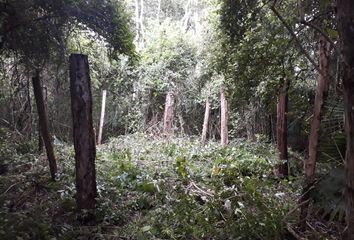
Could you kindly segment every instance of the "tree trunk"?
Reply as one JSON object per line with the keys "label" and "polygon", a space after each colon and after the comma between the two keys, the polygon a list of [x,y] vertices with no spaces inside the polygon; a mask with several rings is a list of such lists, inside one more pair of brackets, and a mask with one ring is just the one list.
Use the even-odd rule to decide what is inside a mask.
{"label": "tree trunk", "polygon": [[[46,114],[48,111],[48,95],[47,88],[44,84],[41,87],[43,96],[43,100]],[[38,120],[38,151],[41,153],[43,151],[43,147],[44,143],[42,135],[41,135],[39,119]],[[52,137],[51,139],[53,139]],[[49,126],[48,127],[49,129]]]}
{"label": "tree trunk", "polygon": [[34,94],[37,107],[38,114],[39,120],[39,125],[40,131],[39,136],[41,135],[43,138],[44,143],[46,150],[47,157],[49,162],[50,172],[52,180],[53,180],[54,182],[57,171],[56,158],[55,160],[54,152],[52,144],[52,138],[49,131],[47,114],[45,104],[44,105],[43,93],[40,80],[39,70],[37,70],[35,75],[32,79]]}
{"label": "tree trunk", "polygon": [[274,133],[273,122],[273,118],[272,114],[269,114],[268,119],[268,141],[272,143],[274,143]]}
{"label": "tree trunk", "polygon": [[187,0],[189,1],[186,1],[185,9],[185,13],[183,18],[182,19],[183,27],[181,28],[185,31],[189,30],[188,29],[188,23],[190,18],[191,12],[191,0]]}
{"label": "tree trunk", "polygon": [[33,124],[32,113],[32,106],[30,86],[30,78],[28,78],[27,81],[27,93],[28,111],[28,122],[27,131],[27,135],[31,141],[32,139]]}
{"label": "tree trunk", "polygon": [[[142,109],[144,125],[144,131],[145,131],[150,127],[151,127],[151,123],[150,121],[152,120],[151,114],[150,105],[150,101],[151,89],[148,89],[146,93],[146,91],[143,92],[142,99]],[[150,122],[150,126],[149,125]]]}
{"label": "tree trunk", "polygon": [[201,141],[202,145],[205,145],[207,137],[208,125],[209,125],[210,109],[210,105],[209,98],[207,98],[206,101],[205,108],[205,112],[203,125]]}
{"label": "tree trunk", "polygon": [[139,18],[140,20],[139,11],[139,1],[137,0],[135,0],[135,17],[136,33],[136,39],[134,40],[139,41],[140,39],[140,22]]}
{"label": "tree trunk", "polygon": [[305,184],[301,201],[301,212],[300,216],[301,228],[305,231],[310,195],[310,190],[314,184],[315,178],[315,169],[317,157],[317,149],[320,130],[321,121],[324,109],[325,102],[327,95],[329,82],[328,81],[329,62],[330,48],[330,44],[322,34],[319,41],[319,66],[321,73],[318,77],[316,89],[316,93],[314,105],[313,116],[311,124],[311,129],[309,139],[309,154],[308,159],[304,162],[305,180]]}
{"label": "tree trunk", "polygon": [[92,99],[88,60],[87,55],[75,54],[70,56],[70,81],[71,103],[73,122],[73,133],[75,153],[75,159],[76,163],[75,167],[76,171],[76,188],[77,192],[76,197],[77,205],[78,209],[95,209],[95,198],[97,195],[96,179],[95,160],[96,151],[95,146],[95,140],[92,116]]}
{"label": "tree trunk", "polygon": [[173,113],[174,100],[174,96],[172,92],[170,91],[169,91],[166,96],[165,108],[164,117],[164,133],[165,135],[169,135],[173,133],[172,127],[173,123],[173,119],[174,111]]}
{"label": "tree trunk", "polygon": [[160,23],[160,19],[161,5],[161,0],[158,0],[158,4],[157,15],[157,21],[159,25]]}
{"label": "tree trunk", "polygon": [[283,85],[279,92],[279,98],[277,108],[277,121],[276,125],[277,125],[276,129],[277,133],[277,146],[279,157],[281,163],[277,165],[276,174],[280,177],[288,177],[288,160],[287,137],[287,126],[288,96],[289,80],[283,80]]}
{"label": "tree trunk", "polygon": [[40,128],[41,128],[39,119],[38,120],[38,152],[41,153],[42,153],[43,149],[43,141]]}
{"label": "tree trunk", "polygon": [[105,112],[106,100],[106,90],[103,90],[102,102],[101,111],[100,123],[99,130],[98,138],[97,143],[99,146],[102,142],[103,129],[104,123]]}
{"label": "tree trunk", "polygon": [[221,98],[220,96],[221,104],[221,131],[220,129],[221,135],[221,144],[224,146],[228,145],[228,108],[228,104],[225,95],[225,91],[224,87],[221,87]]}
{"label": "tree trunk", "polygon": [[140,7],[140,18],[139,20],[140,24],[141,38],[143,39],[141,39],[143,43],[144,37],[144,27],[143,23],[144,19],[144,0],[139,0],[141,1],[140,4],[141,2]]}
{"label": "tree trunk", "polygon": [[345,122],[346,146],[345,171],[346,173],[345,187],[346,209],[346,240],[354,239],[354,151],[354,140],[353,117],[353,101],[354,73],[354,21],[353,23],[354,15],[354,6],[352,0],[338,0],[337,3],[338,26],[341,42],[341,51],[343,59],[343,90],[344,100]]}
{"label": "tree trunk", "polygon": [[181,110],[178,115],[179,122],[180,128],[180,132],[181,136],[184,136],[185,134],[185,122],[182,115],[182,114]]}

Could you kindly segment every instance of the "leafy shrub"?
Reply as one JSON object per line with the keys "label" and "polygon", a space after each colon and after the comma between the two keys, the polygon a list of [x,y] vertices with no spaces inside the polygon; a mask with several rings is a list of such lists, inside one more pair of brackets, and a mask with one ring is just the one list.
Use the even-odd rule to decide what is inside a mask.
{"label": "leafy shrub", "polygon": [[[107,144],[97,147],[97,185],[99,194],[96,215],[97,226],[91,229],[82,228],[75,208],[74,161],[73,146],[64,146],[55,149],[60,171],[58,183],[44,183],[44,196],[48,198],[48,203],[37,207],[36,198],[27,200],[30,204],[24,207],[29,217],[28,225],[34,229],[17,226],[13,229],[20,231],[24,239],[33,237],[41,239],[56,237],[60,239],[92,238],[104,238],[108,236],[118,236],[130,239],[282,239],[284,231],[284,215],[295,203],[291,201],[293,188],[285,182],[277,182],[268,177],[271,173],[275,153],[269,145],[260,143],[252,144],[236,141],[226,148],[211,142],[206,146],[201,146],[198,138],[175,138],[167,142],[140,134],[136,134],[112,139]],[[35,178],[30,174],[30,180],[26,186],[42,181],[40,177]],[[0,201],[4,207],[8,198],[12,198],[18,193],[14,191],[12,195],[7,196]],[[6,219],[10,217],[9,208],[0,212]],[[13,183],[8,183],[0,188],[4,190]],[[24,210],[16,209],[16,213],[23,214]],[[36,161],[37,166],[47,162]],[[34,216],[41,217],[36,222]],[[36,234],[42,232],[43,236]]]}

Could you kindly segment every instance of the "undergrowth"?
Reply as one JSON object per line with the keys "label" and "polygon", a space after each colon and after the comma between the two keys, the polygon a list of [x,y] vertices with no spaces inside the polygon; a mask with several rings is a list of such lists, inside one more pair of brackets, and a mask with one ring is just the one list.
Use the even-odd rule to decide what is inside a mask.
{"label": "undergrowth", "polygon": [[287,214],[295,205],[294,199],[298,197],[298,183],[290,181],[280,181],[272,177],[272,170],[276,157],[273,147],[269,144],[234,141],[227,148],[212,142],[205,146],[199,145],[199,139],[190,138],[156,139],[140,133],[112,139],[106,144],[99,146],[97,150],[97,182],[99,194],[97,208],[95,212],[96,223],[86,223],[82,221],[82,213],[77,212],[75,207],[74,154],[73,147],[62,143],[56,146],[56,154],[59,167],[58,181],[51,182],[48,173],[47,161],[43,154],[38,156],[30,145],[25,153],[3,137],[0,151],[8,153],[1,160],[8,168],[7,173],[0,175],[0,239],[287,239],[286,224],[295,220]]}

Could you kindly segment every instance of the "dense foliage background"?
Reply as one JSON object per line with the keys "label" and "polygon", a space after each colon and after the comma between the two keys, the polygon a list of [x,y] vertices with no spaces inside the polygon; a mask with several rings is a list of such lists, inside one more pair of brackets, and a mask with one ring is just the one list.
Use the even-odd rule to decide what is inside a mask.
{"label": "dense foliage background", "polygon": [[[90,237],[126,239],[293,239],[303,237],[319,239],[338,239],[343,229],[345,206],[343,198],[345,151],[343,92],[341,58],[337,50],[339,39],[334,1],[305,1],[291,0],[277,1],[237,0],[86,0],[7,0],[0,3],[0,239],[72,239]],[[75,194],[69,83],[68,60],[71,53],[88,54],[93,98],[93,113],[94,127],[98,131],[100,118],[102,91],[107,90],[106,112],[103,135],[104,144],[97,148],[97,177],[99,197],[96,223],[87,223],[75,209]],[[321,60],[319,38],[325,36],[331,47],[328,59],[328,91],[325,95],[319,137],[316,176],[311,194],[311,205],[307,230],[298,235],[299,202],[303,195],[303,163],[308,159],[309,143],[319,72],[317,63]],[[35,72],[40,72],[45,103],[59,167],[58,182],[48,182],[46,162],[39,130],[39,124],[31,82]],[[274,169],[279,165],[277,128],[278,106],[284,88],[287,96],[286,122],[289,176],[283,179],[274,176]],[[224,147],[219,144],[221,128],[220,89],[225,89],[228,108],[230,145]],[[170,93],[174,97],[172,138],[164,136],[164,115],[166,98]],[[206,101],[211,105],[206,146],[200,144]]]}

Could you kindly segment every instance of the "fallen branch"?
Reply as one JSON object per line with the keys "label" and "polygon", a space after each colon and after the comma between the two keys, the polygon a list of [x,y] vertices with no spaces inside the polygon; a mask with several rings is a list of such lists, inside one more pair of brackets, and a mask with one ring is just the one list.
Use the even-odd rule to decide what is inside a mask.
{"label": "fallen branch", "polygon": [[301,202],[301,203],[296,205],[296,207],[295,207],[288,212],[283,218],[283,221],[285,221],[287,217],[291,215],[293,213],[298,209],[309,202],[310,200],[309,198],[308,200]]}
{"label": "fallen branch", "polygon": [[213,194],[210,193],[205,191],[199,187],[193,182],[191,182],[191,185],[195,187],[196,189],[202,193],[211,197],[213,197]]}
{"label": "fallen branch", "polygon": [[23,182],[18,182],[11,185],[11,186],[7,188],[7,190],[3,192],[0,196],[2,196],[6,194],[8,192],[15,186]]}

